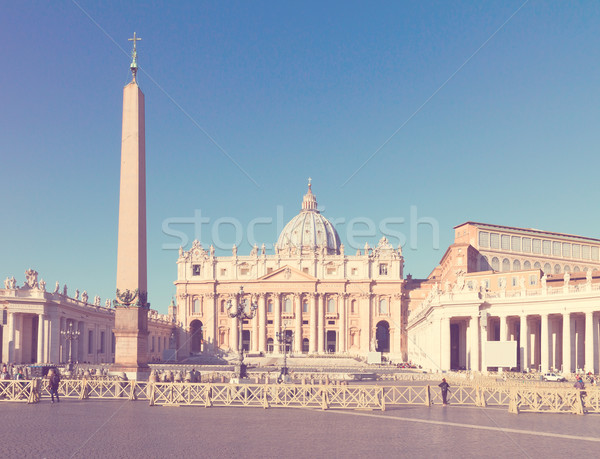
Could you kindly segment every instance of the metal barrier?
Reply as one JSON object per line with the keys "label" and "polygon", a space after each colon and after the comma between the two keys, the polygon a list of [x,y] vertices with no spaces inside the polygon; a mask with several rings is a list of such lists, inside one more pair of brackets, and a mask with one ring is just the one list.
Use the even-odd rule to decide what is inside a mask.
{"label": "metal barrier", "polygon": [[39,401],[40,391],[39,392],[40,380],[2,380],[0,383],[0,401],[7,401],[20,402],[35,403]]}
{"label": "metal barrier", "polygon": [[[214,406],[311,408],[330,409],[371,409],[384,410],[388,407],[414,405],[429,406],[442,403],[441,392],[432,386],[381,386],[326,384],[322,385],[302,384],[259,384],[144,382],[82,379],[84,380],[62,380],[59,386],[59,397],[75,399],[102,399],[147,400],[150,405],[167,406]],[[447,400],[451,405],[472,406],[504,406],[512,413],[527,412],[572,413],[580,414],[600,413],[600,388],[594,387],[584,390],[569,388],[548,388],[513,386],[458,385],[451,387]],[[0,401],[36,403],[44,396],[51,396],[44,380],[37,379],[21,381],[14,380],[0,381]]]}
{"label": "metal barrier", "polygon": [[267,408],[272,407],[279,407],[351,409],[385,409],[384,394],[384,387],[370,386],[350,386],[324,385],[320,386],[304,385],[230,384],[196,383],[149,383],[148,387],[150,394],[150,404],[168,406],[194,405],[207,407],[214,406],[250,406]]}

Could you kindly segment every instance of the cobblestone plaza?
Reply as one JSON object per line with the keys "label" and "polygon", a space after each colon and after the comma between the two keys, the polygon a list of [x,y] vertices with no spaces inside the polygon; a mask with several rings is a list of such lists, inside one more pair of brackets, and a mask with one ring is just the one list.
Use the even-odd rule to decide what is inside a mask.
{"label": "cobblestone plaza", "polygon": [[51,404],[46,398],[36,405],[2,404],[3,423],[0,429],[4,457],[40,457],[51,458],[74,457],[233,457],[241,455],[245,457],[366,457],[378,456],[441,457],[558,457],[575,454],[592,454],[599,446],[600,417],[567,415],[531,414],[511,415],[503,409],[449,406],[428,408],[410,407],[389,410],[385,412],[293,409],[219,408],[187,408],[151,407],[142,402],[118,401],[62,400],[60,404]]}

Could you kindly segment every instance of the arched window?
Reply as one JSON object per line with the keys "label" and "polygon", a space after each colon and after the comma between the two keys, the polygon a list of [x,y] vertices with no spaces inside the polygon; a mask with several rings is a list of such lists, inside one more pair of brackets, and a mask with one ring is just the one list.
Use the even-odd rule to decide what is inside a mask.
{"label": "arched window", "polygon": [[531,269],[531,263],[529,261],[525,261],[523,267],[524,270],[528,270]]}
{"label": "arched window", "polygon": [[272,313],[273,311],[273,301],[271,300],[269,300],[267,304],[267,311],[268,313]]}
{"label": "arched window", "polygon": [[574,272],[580,272],[580,268],[579,266],[575,266],[574,268]]}
{"label": "arched window", "polygon": [[195,298],[193,304],[193,313],[199,313],[200,311],[200,300],[197,298]]}
{"label": "arched window", "polygon": [[506,258],[504,258],[502,264],[502,270],[503,272],[507,272],[510,271],[510,261]]}
{"label": "arched window", "polygon": [[379,314],[387,314],[388,312],[388,308],[387,299],[380,299],[379,304]]}
{"label": "arched window", "polygon": [[291,313],[292,311],[292,301],[289,297],[285,299],[284,304],[284,313]]}
{"label": "arched window", "polygon": [[535,262],[534,267],[534,269],[540,269],[541,271],[541,266],[540,262]]}
{"label": "arched window", "polygon": [[564,271],[566,273],[570,273],[571,271],[571,270],[570,266],[566,265],[565,264]]}
{"label": "arched window", "polygon": [[543,267],[544,274],[551,274],[552,270],[551,265],[549,263],[545,263],[547,264],[544,264],[544,269]]}
{"label": "arched window", "polygon": [[304,313],[308,313],[309,311],[309,304],[307,300],[305,300],[303,301],[302,312]]}
{"label": "arched window", "polygon": [[329,299],[327,305],[327,313],[335,313],[336,311],[336,304],[334,299]]}
{"label": "arched window", "polygon": [[555,274],[559,274],[561,272],[561,268],[560,265],[556,264],[554,268],[554,272]]}
{"label": "arched window", "polygon": [[513,263],[513,271],[517,271],[521,270],[521,264],[519,260],[514,260]]}
{"label": "arched window", "polygon": [[492,260],[492,269],[495,271],[499,271],[499,259],[497,257],[493,257]]}

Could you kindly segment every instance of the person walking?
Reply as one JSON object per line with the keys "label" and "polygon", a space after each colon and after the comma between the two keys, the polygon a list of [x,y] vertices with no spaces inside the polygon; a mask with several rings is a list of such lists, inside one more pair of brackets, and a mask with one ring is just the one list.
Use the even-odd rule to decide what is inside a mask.
{"label": "person walking", "polygon": [[56,395],[57,402],[60,403],[58,391],[60,379],[57,369],[51,368],[48,374],[48,387],[50,391],[51,397],[52,398],[51,402],[54,403],[54,396]]}
{"label": "person walking", "polygon": [[441,383],[439,385],[441,391],[443,402],[443,406],[447,406],[447,394],[449,390],[449,386],[450,387],[445,378],[443,378]]}

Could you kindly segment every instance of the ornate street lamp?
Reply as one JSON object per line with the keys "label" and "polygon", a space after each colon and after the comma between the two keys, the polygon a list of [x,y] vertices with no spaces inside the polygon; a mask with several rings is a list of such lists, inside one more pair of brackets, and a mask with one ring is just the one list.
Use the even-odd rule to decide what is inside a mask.
{"label": "ornate street lamp", "polygon": [[227,303],[227,308],[229,317],[237,319],[239,329],[238,346],[237,353],[238,351],[238,361],[236,365],[235,372],[237,378],[241,378],[246,377],[246,367],[243,363],[244,359],[242,341],[243,320],[251,319],[255,317],[258,306],[256,303],[252,303],[252,301],[248,307],[248,300],[244,298],[243,286],[241,286],[238,294],[236,294],[237,302],[237,306],[235,308],[230,298]]}
{"label": "ornate street lamp", "polygon": [[281,380],[285,380],[286,376],[288,375],[287,360],[287,353],[288,345],[290,345],[290,349],[293,342],[294,332],[287,333],[286,326],[288,325],[284,323],[284,327],[282,332],[276,332],[276,337],[279,343],[284,346],[284,362],[283,367],[281,371]]}
{"label": "ornate street lamp", "polygon": [[79,339],[80,334],[79,330],[73,328],[73,321],[68,321],[66,329],[61,330],[61,334],[65,340],[69,343],[69,355],[68,370],[71,371],[73,370],[72,347],[73,341]]}

